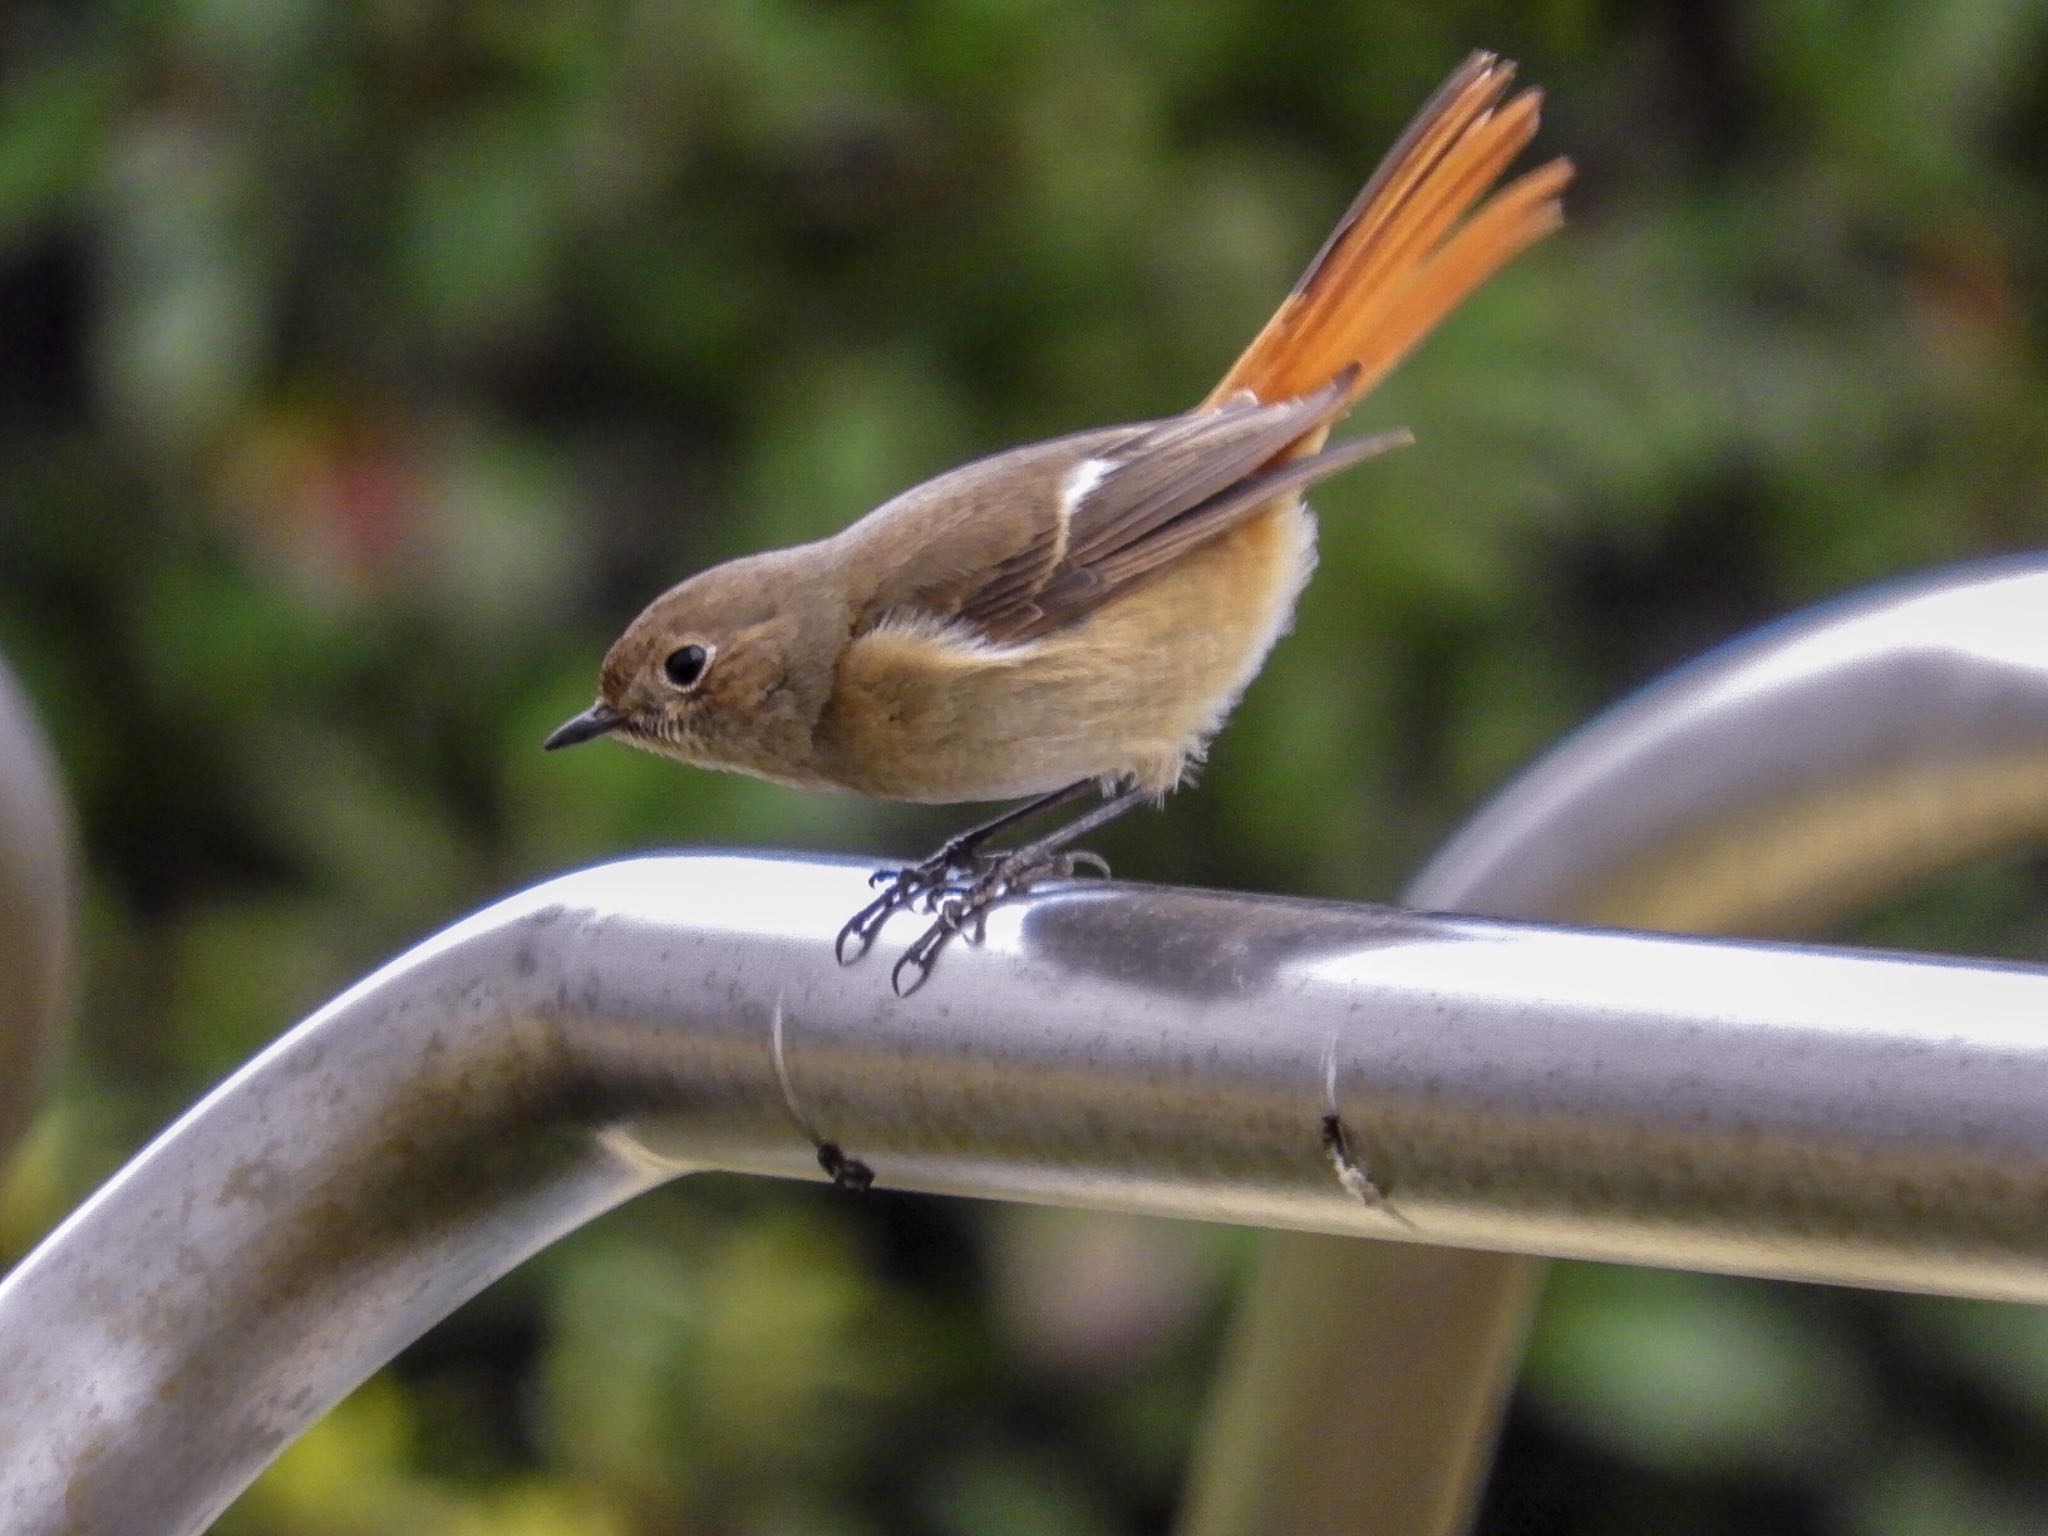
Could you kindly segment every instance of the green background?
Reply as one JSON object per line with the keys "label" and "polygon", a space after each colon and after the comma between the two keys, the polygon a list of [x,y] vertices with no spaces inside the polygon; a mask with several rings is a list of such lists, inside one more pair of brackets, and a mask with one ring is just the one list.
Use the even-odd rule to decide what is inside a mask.
{"label": "green background", "polygon": [[[1540,146],[1580,162],[1569,227],[1483,292],[1358,413],[1359,429],[1412,425],[1419,444],[1320,491],[1323,562],[1297,625],[1215,749],[1201,786],[1102,841],[1127,876],[1380,899],[1495,785],[1570,726],[1668,665],[1805,602],[1969,555],[2033,546],[2048,523],[2048,10],[2020,0],[1321,5],[1248,0],[874,4],[207,0],[15,5],[0,13],[0,643],[45,717],[77,805],[88,872],[81,1015],[57,1095],[0,1189],[0,1259],[16,1257],[168,1119],[289,1023],[407,943],[521,883],[632,849],[702,843],[918,852],[960,819],[695,773],[607,746],[543,758],[544,730],[588,701],[603,645],[660,585],[721,557],[826,533],[916,478],[1025,438],[1178,410],[1198,399],[1269,310],[1409,113],[1470,46],[1507,51],[1552,92]],[[738,1181],[690,1180],[552,1248],[402,1356],[288,1453],[220,1526],[240,1536],[1151,1532],[1165,1529],[1249,1235]],[[1487,1532],[2014,1534],[2048,1527],[2048,1320],[2023,1310],[1570,1265],[1555,1275],[1483,1523]],[[2042,863],[2018,857],[1959,875],[1843,936],[2044,959]]]}

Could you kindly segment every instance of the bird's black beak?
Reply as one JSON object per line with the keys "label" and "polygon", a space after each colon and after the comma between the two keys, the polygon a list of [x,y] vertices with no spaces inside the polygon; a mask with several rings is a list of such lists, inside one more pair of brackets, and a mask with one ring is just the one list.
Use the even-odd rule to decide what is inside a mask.
{"label": "bird's black beak", "polygon": [[550,751],[578,744],[615,731],[626,724],[627,715],[599,701],[563,723],[544,740],[542,749]]}

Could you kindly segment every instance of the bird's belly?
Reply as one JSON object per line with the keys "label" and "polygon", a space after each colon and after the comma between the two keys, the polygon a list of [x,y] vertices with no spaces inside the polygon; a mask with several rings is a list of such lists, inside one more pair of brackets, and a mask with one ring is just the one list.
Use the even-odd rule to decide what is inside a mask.
{"label": "bird's belly", "polygon": [[1162,792],[1174,786],[1223,720],[1290,620],[1296,598],[1313,565],[1314,523],[1297,500],[1249,520],[1116,596],[1072,626],[1018,646],[988,647],[942,627],[873,632],[849,646],[814,741],[819,775],[853,791],[894,799],[934,802],[1023,798],[1087,778],[1125,779]]}

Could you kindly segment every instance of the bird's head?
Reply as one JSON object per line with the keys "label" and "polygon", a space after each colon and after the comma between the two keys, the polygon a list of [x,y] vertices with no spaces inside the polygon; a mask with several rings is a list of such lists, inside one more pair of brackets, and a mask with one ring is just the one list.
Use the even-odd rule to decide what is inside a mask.
{"label": "bird's head", "polygon": [[549,751],[608,735],[678,761],[800,783],[806,781],[811,729],[827,696],[845,631],[832,596],[802,566],[800,549],[741,559],[694,576],[656,598],[622,633],[603,659],[597,701],[551,733],[543,744]]}

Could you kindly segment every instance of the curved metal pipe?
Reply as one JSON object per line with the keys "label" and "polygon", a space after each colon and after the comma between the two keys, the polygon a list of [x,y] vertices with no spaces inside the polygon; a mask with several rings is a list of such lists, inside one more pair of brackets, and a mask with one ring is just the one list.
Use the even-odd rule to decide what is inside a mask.
{"label": "curved metal pipe", "polygon": [[[825,937],[866,888],[864,862],[702,855],[633,860],[567,876],[494,906],[394,961],[279,1041],[163,1135],[0,1284],[0,1528],[30,1536],[199,1531],[295,1434],[431,1322],[549,1240],[663,1178],[707,1168],[815,1176],[812,1129],[841,1143],[891,1186],[1146,1213],[2048,1301],[2048,1035],[2048,970],[1594,932],[1166,888],[1073,886],[994,913],[985,946],[953,952],[912,999],[896,999],[875,967],[841,970]],[[1320,1136],[1332,1105],[1343,1115],[1358,1164],[1340,1179]]]}
{"label": "curved metal pipe", "polygon": [[[2048,563],[2036,554],[1899,582],[1813,608],[1720,649],[1660,680],[1566,739],[1482,808],[1412,882],[1403,898],[1415,906],[1706,933],[1810,933],[1943,868],[1992,850],[2039,839],[2048,821]],[[1269,1241],[1211,1407],[1183,1529],[1187,1536],[1427,1536],[1464,1529],[1476,1504],[1544,1266],[1514,1255],[1443,1252],[1277,1236]]]}
{"label": "curved metal pipe", "polygon": [[50,755],[30,708],[4,663],[0,661],[0,1154],[4,1154],[26,1125],[45,1087],[67,1007],[71,957],[74,884],[68,813]]}
{"label": "curved metal pipe", "polygon": [[1485,806],[1414,879],[1403,898],[1413,904],[1555,920],[1619,923],[1676,932],[1810,933],[1972,856],[2038,840],[2048,831],[2048,558],[2034,554],[1890,584],[1786,618],[1677,670],[1571,736]]}

